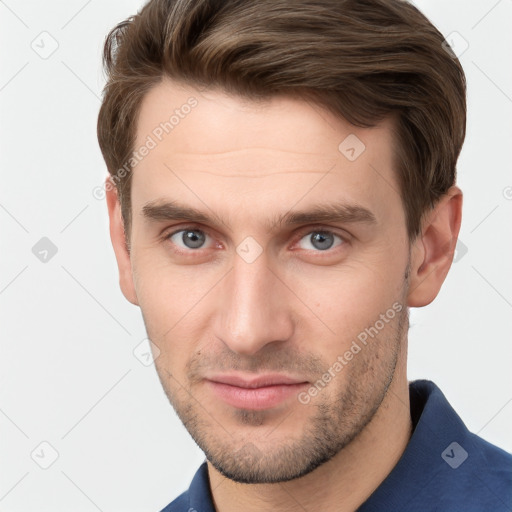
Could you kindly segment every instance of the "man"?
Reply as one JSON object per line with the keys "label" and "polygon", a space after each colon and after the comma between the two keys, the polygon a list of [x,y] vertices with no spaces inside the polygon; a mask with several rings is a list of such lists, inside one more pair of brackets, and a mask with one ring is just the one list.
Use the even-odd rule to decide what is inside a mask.
{"label": "man", "polygon": [[456,162],[466,133],[465,77],[459,62],[443,43],[443,37],[415,7],[399,0],[223,0],[151,0],[137,16],[118,25],[107,37],[104,56],[108,77],[98,123],[98,139],[110,174],[106,182],[110,229],[124,296],[141,309],[161,383],[175,411],[206,456],[189,489],[163,510],[167,511],[356,510],[512,510],[512,456],[470,433],[440,391],[431,381],[408,382],[406,372],[408,308],[425,306],[435,299],[451,265],[461,221],[462,193],[455,183]]}

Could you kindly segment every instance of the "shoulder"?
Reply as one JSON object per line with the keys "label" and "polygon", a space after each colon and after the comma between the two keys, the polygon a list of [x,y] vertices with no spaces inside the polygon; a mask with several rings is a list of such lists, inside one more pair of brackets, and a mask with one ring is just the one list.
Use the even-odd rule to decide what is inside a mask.
{"label": "shoulder", "polygon": [[193,512],[189,505],[188,491],[185,491],[168,505],[160,512]]}
{"label": "shoulder", "polygon": [[187,494],[189,493],[186,491],[183,493],[172,502],[164,508],[161,512],[189,512],[189,502]]}
{"label": "shoulder", "polygon": [[468,464],[468,478],[463,488],[467,495],[475,498],[480,497],[483,506],[486,502],[482,500],[487,495],[490,501],[496,503],[495,511],[502,510],[510,511],[512,508],[512,455],[500,448],[488,442],[475,434],[470,433],[468,437],[471,441],[469,448],[468,457],[467,461],[470,462],[471,454],[473,459],[472,463]]}
{"label": "shoulder", "polygon": [[509,512],[512,508],[512,455],[486,441],[474,434],[469,434],[464,441],[465,448],[457,444],[448,447],[442,455],[447,464],[442,466],[435,480],[436,485],[428,486],[427,492],[432,500],[443,504],[446,510],[480,511]]}
{"label": "shoulder", "polygon": [[428,444],[425,448],[435,450],[440,456],[435,463],[431,465],[432,482],[425,482],[424,492],[419,492],[418,499],[422,495],[423,501],[442,504],[445,510],[483,511],[491,510],[495,512],[512,510],[512,455],[469,431],[437,386],[425,383],[424,389],[429,388],[429,396],[422,413],[430,434],[424,437]]}
{"label": "shoulder", "polygon": [[211,495],[206,461],[199,468],[195,474],[188,490],[184,492],[162,510],[161,512],[215,512]]}
{"label": "shoulder", "polygon": [[412,510],[458,512],[512,512],[512,455],[469,431],[439,388],[431,381],[421,380],[410,383],[411,412],[414,428],[411,438],[401,458],[388,476],[360,508],[360,512],[378,512],[385,510],[408,512]]}

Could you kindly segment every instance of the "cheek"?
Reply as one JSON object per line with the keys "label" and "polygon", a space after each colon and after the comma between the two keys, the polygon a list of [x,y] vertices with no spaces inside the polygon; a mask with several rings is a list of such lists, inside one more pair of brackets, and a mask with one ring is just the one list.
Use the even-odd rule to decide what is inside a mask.
{"label": "cheek", "polygon": [[151,313],[155,313],[159,310],[164,310],[170,313],[177,311],[184,305],[184,300],[196,294],[202,281],[195,277],[196,272],[190,270],[190,267],[182,267],[171,263],[170,258],[165,256],[165,251],[159,247],[138,247],[134,247],[132,258],[132,264],[135,286],[138,298],[142,308],[149,309]]}
{"label": "cheek", "polygon": [[[350,344],[357,335],[373,324],[402,297],[403,275],[406,264],[406,250],[389,244],[362,251],[336,266],[324,266],[296,262],[292,265],[283,265],[276,269],[286,286],[277,286],[286,314],[293,318],[299,343],[308,343],[303,348],[311,351],[311,339],[323,340],[316,346],[326,354],[337,352]],[[215,313],[218,309],[218,294],[226,284],[219,282],[230,266],[219,264],[181,266],[172,263],[161,249],[134,244],[132,259],[135,287],[150,339],[158,345],[165,358],[173,352],[172,365],[176,368],[176,361],[185,361],[197,347],[199,340],[207,340],[215,321]]]}
{"label": "cheek", "polygon": [[219,278],[218,272],[211,269],[206,272],[190,267],[182,267],[171,264],[163,258],[156,256],[156,251],[146,250],[133,255],[134,280],[137,296],[149,338],[160,348],[162,360],[172,355],[172,363],[175,367],[178,360],[187,360],[199,340],[203,339],[211,316],[209,308],[211,304],[210,292]]}
{"label": "cheek", "polygon": [[[315,333],[324,340],[324,346],[328,350],[339,351],[342,345],[349,344],[360,333],[372,325],[395,304],[403,299],[403,271],[405,265],[389,264],[387,271],[383,269],[382,262],[373,262],[368,265],[367,261],[333,268],[320,268],[310,267],[308,271],[303,270],[287,277],[287,281],[293,283],[293,290],[303,303],[300,310],[308,319],[306,324],[311,334]],[[296,299],[290,298],[296,303]]]}

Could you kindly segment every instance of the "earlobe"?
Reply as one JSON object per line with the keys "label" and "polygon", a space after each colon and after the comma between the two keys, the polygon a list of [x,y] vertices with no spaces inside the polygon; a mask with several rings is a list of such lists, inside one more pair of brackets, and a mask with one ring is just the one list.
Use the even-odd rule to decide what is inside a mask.
{"label": "earlobe", "polygon": [[422,227],[421,233],[413,243],[411,251],[410,283],[408,297],[408,307],[420,307],[425,306],[432,302],[438,294],[451,266],[461,223],[462,211],[462,191],[456,186],[452,186],[425,218]]}
{"label": "earlobe", "polygon": [[110,235],[118,266],[120,287],[123,294],[128,301],[135,305],[138,305],[133,278],[130,254],[126,244],[124,225],[121,213],[121,209],[116,187],[111,180],[109,175],[105,182],[106,198],[108,210],[110,227]]}

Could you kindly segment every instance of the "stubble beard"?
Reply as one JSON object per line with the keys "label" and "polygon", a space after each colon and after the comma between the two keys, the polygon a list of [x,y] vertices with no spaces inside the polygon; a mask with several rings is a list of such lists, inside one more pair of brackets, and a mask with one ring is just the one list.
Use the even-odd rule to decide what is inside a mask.
{"label": "stubble beard", "polygon": [[[195,399],[193,384],[186,390],[181,384],[177,384],[169,372],[155,361],[159,377],[170,402],[191,436],[205,454],[207,459],[222,475],[236,482],[256,484],[285,482],[306,475],[334,457],[361,433],[378,411],[393,380],[402,345],[405,341],[403,336],[408,320],[407,307],[400,312],[375,339],[369,341],[346,367],[306,406],[298,402],[293,406],[303,413],[302,407],[312,408],[314,412],[306,421],[302,430],[293,437],[288,435],[279,438],[279,425],[273,427],[269,422],[273,412],[235,409],[229,424],[237,423],[241,429],[228,428],[222,424],[222,418],[217,418]],[[254,435],[241,435],[240,430],[247,430],[247,426],[254,427]],[[261,435],[262,428],[273,433],[267,442]],[[294,410],[283,420],[283,425],[293,422]],[[339,389],[331,392],[330,388],[338,384]]]}

